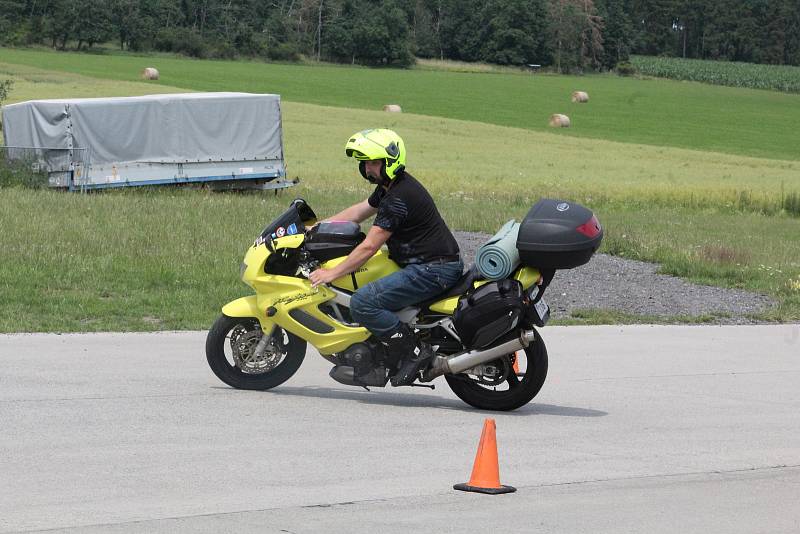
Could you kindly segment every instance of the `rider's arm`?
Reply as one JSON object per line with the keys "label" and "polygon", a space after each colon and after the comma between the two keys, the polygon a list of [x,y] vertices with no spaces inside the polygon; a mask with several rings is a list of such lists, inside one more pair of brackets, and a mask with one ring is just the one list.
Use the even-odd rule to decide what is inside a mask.
{"label": "rider's arm", "polygon": [[318,269],[310,274],[309,279],[314,287],[322,283],[327,283],[340,277],[355,271],[377,252],[389,238],[393,233],[377,226],[372,226],[369,231],[364,241],[357,246],[347,257],[342,263],[331,269]]}
{"label": "rider's arm", "polygon": [[350,221],[360,223],[377,213],[377,209],[369,205],[368,200],[364,200],[328,218],[327,220],[339,220]]}

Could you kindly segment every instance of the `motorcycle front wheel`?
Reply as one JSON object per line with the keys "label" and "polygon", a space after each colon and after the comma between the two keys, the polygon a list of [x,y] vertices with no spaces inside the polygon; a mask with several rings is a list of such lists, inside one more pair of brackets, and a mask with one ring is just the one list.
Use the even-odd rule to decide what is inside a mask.
{"label": "motorcycle front wheel", "polygon": [[223,314],[216,321],[208,333],[206,344],[206,354],[209,365],[216,376],[226,384],[235,388],[251,390],[265,390],[278,386],[290,378],[299,368],[304,358],[306,350],[306,341],[276,326],[262,351],[257,353],[256,348],[264,335],[256,318],[229,317]]}
{"label": "motorcycle front wheel", "polygon": [[523,351],[508,355],[489,363],[499,368],[499,377],[492,379],[465,374],[445,375],[445,379],[452,390],[461,400],[476,408],[497,411],[510,411],[525,405],[537,395],[545,381],[548,367],[548,359],[546,347],[537,331],[535,340]]}

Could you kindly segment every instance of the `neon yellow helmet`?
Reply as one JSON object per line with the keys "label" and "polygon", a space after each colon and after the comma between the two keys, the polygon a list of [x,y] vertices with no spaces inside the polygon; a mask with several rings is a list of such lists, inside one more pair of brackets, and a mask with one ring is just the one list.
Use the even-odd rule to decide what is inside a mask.
{"label": "neon yellow helmet", "polygon": [[405,170],[406,152],[402,138],[394,131],[387,129],[367,129],[352,135],[346,144],[345,150],[347,157],[352,157],[360,161],[359,170],[362,176],[369,181],[374,182],[366,174],[364,162],[374,160],[383,160],[381,173],[383,178],[387,183],[394,179]]}

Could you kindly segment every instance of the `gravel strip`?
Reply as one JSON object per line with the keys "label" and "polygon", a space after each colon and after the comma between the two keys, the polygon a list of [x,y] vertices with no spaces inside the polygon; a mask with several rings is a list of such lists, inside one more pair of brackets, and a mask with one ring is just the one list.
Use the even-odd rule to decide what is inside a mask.
{"label": "gravel strip", "polygon": [[[636,315],[656,317],[664,322],[674,322],[680,317],[716,316],[711,324],[752,324],[760,322],[750,319],[747,315],[766,311],[777,306],[777,302],[768,296],[740,290],[693,284],[680,278],[656,273],[659,265],[597,253],[588,264],[574,269],[558,271],[545,296],[554,319],[567,319],[574,311],[596,309],[611,310]],[[461,248],[465,263],[469,265],[473,262],[477,249],[492,236],[487,234],[470,232],[453,232]]]}

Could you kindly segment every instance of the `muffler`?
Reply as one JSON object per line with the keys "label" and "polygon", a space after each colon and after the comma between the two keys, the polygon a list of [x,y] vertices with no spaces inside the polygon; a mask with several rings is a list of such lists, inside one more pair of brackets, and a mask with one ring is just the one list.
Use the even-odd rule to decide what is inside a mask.
{"label": "muffler", "polygon": [[500,345],[483,350],[475,350],[448,356],[435,356],[431,368],[423,373],[422,382],[430,382],[437,377],[446,374],[455,374],[512,353],[525,348],[535,340],[535,330],[522,330],[519,337]]}

